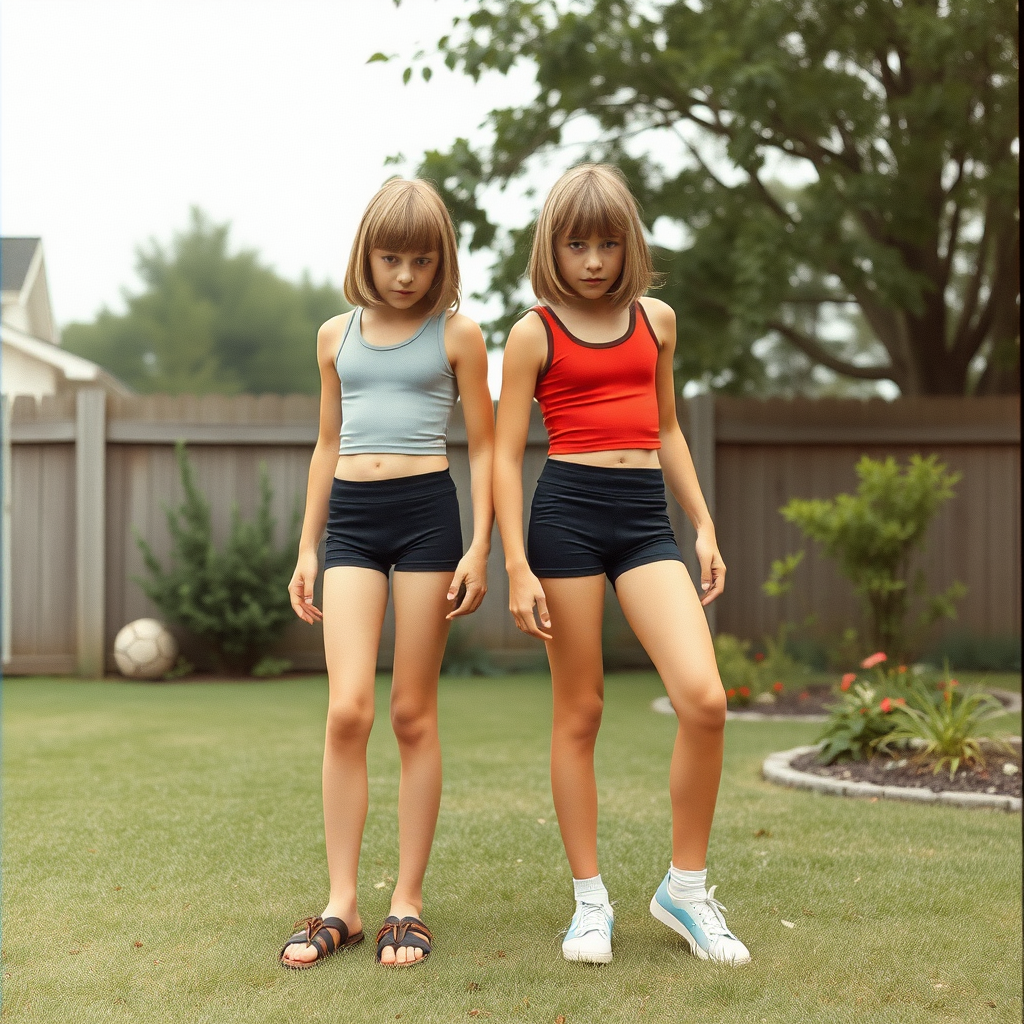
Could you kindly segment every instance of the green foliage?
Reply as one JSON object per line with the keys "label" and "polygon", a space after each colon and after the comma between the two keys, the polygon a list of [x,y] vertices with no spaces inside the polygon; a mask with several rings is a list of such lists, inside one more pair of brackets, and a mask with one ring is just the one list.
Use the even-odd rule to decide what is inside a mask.
{"label": "green foliage", "polygon": [[876,743],[881,751],[892,745],[908,746],[915,750],[917,759],[932,765],[935,775],[948,764],[951,781],[962,762],[985,764],[982,741],[986,739],[1009,753],[1012,749],[1003,741],[992,737],[990,722],[1006,713],[1003,708],[991,695],[976,693],[963,695],[956,688],[956,681],[949,679],[947,668],[946,678],[941,686],[939,699],[920,682],[914,684],[906,705],[895,708],[890,731]]}
{"label": "green foliage", "polygon": [[821,388],[822,378],[864,383],[889,378],[906,394],[962,394],[972,389],[1019,392],[1017,79],[1016,6],[984,0],[926,5],[877,0],[655,1],[641,5],[615,0],[477,0],[436,46],[446,66],[473,79],[532,68],[534,94],[489,114],[490,141],[477,149],[461,138],[446,152],[428,152],[417,171],[438,183],[470,247],[495,253],[490,291],[502,299],[503,313],[488,329],[492,341],[502,336],[524,305],[521,285],[532,226],[507,224],[501,191],[547,161],[605,160],[622,167],[657,238],[672,240],[655,248],[665,298],[679,314],[678,377],[732,392]]}
{"label": "green foliage", "polygon": [[[859,481],[856,495],[840,494],[829,500],[794,498],[779,511],[787,521],[796,525],[809,537],[820,542],[865,602],[871,618],[874,643],[883,650],[905,654],[910,642],[906,627],[912,596],[925,597],[925,580],[921,570],[911,576],[911,559],[914,551],[923,547],[928,524],[943,503],[954,496],[953,486],[961,479],[958,473],[949,473],[934,455],[924,458],[914,454],[903,473],[893,457],[880,461],[863,456],[855,468]],[[926,599],[917,625],[925,627],[942,617],[955,618],[955,604],[967,591],[958,581],[943,593]]]}
{"label": "green foliage", "polygon": [[788,625],[784,624],[775,637],[765,637],[765,651],[750,655],[751,643],[726,633],[717,633],[714,639],[715,654],[720,676],[730,704],[745,706],[760,699],[768,701],[768,694],[772,698],[788,686],[801,684],[807,670],[795,660],[787,650]]}
{"label": "green foliage", "polygon": [[268,655],[263,657],[252,667],[251,672],[253,676],[266,678],[279,676],[292,668],[292,663],[291,659],[277,658]]}
{"label": "green foliage", "polygon": [[896,723],[893,711],[900,706],[896,701],[907,701],[903,693],[896,697],[882,696],[877,689],[866,683],[855,683],[842,696],[839,704],[834,707],[817,741],[825,743],[819,755],[821,762],[827,764],[843,759],[862,760],[870,757],[878,743],[891,733]]}
{"label": "green foliage", "polygon": [[762,590],[767,596],[780,597],[792,590],[792,575],[804,559],[805,552],[801,551],[787,555],[782,559],[777,559],[772,561],[769,577],[762,585]]}
{"label": "green foliage", "polygon": [[947,662],[954,668],[960,670],[999,671],[1021,672],[1021,635],[983,636],[960,630],[943,637],[923,659],[927,662],[937,665]]}
{"label": "green foliage", "polygon": [[93,322],[69,324],[62,332],[66,349],[95,361],[136,390],[146,393],[317,393],[319,385],[315,340],[320,324],[347,308],[340,292],[328,283],[316,284],[306,275],[296,284],[283,279],[261,262],[256,250],[229,251],[229,224],[215,224],[197,208],[192,209],[190,225],[165,248],[155,241],[137,251],[137,270],[145,289],[138,294],[125,293],[127,312],[118,315],[104,308]]}
{"label": "green foliage", "polygon": [[243,522],[236,507],[233,511],[230,535],[222,550],[216,550],[212,538],[210,509],[195,483],[193,470],[182,443],[177,444],[177,456],[185,498],[178,510],[165,509],[172,545],[170,566],[165,570],[145,540],[136,535],[150,578],[135,580],[166,616],[205,643],[218,666],[233,671],[247,670],[260,660],[294,618],[287,590],[298,539],[299,516],[297,508],[286,543],[278,550],[274,544],[275,522],[270,513],[272,494],[266,466],[260,465],[260,502],[254,520]]}

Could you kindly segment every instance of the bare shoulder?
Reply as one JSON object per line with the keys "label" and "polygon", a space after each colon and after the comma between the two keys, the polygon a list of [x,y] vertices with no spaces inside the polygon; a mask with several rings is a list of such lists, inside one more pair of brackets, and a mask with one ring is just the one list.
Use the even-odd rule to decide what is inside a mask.
{"label": "bare shoulder", "polygon": [[672,307],[662,300],[653,297],[645,296],[638,299],[660,341],[675,340],[676,316]]}
{"label": "bare shoulder", "polygon": [[444,337],[446,346],[454,345],[458,348],[464,349],[468,347],[485,347],[482,331],[478,323],[466,315],[457,312],[450,315],[446,321]]}
{"label": "bare shoulder", "polygon": [[317,336],[317,347],[318,355],[321,359],[326,358],[333,359],[336,355],[344,330],[355,312],[354,310],[332,317],[319,328]]}
{"label": "bare shoulder", "polygon": [[540,315],[534,310],[529,310],[514,324],[510,330],[505,348],[507,352],[511,350],[521,354],[540,353],[545,359],[547,354],[547,329]]}

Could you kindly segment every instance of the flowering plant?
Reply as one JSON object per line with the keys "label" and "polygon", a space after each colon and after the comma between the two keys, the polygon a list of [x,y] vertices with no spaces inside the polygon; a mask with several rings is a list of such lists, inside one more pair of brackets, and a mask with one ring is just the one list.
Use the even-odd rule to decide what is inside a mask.
{"label": "flowering plant", "polygon": [[870,757],[878,743],[892,731],[895,725],[892,715],[893,710],[903,698],[880,697],[876,689],[865,683],[857,683],[843,695],[840,704],[834,706],[818,740],[825,742],[818,758],[827,765],[843,758],[861,760]]}
{"label": "flowering plant", "polygon": [[937,693],[919,681],[912,687],[910,701],[896,709],[890,732],[878,741],[877,746],[881,751],[892,745],[912,747],[916,751],[915,760],[933,765],[933,773],[939,773],[948,763],[951,781],[962,762],[984,764],[982,741],[987,739],[995,746],[1010,750],[1004,740],[992,735],[989,723],[1004,713],[1002,706],[991,695],[975,693],[964,696],[957,688],[957,680],[949,678],[948,668],[944,679],[939,685]]}

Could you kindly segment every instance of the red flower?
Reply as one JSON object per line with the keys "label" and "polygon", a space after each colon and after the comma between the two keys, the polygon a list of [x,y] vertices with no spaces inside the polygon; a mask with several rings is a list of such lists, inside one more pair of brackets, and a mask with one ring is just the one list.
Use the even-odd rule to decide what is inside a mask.
{"label": "red flower", "polygon": [[880,709],[885,713],[891,712],[892,707],[892,701],[888,697],[884,697],[880,703]]}
{"label": "red flower", "polygon": [[948,681],[948,686],[951,688],[955,687],[959,685],[957,680],[953,679],[952,679]]}
{"label": "red flower", "polygon": [[760,662],[764,660],[765,656],[762,652],[757,652],[754,656],[755,662]]}
{"label": "red flower", "polygon": [[899,665],[897,671],[900,673],[906,673],[908,669],[906,665]]}
{"label": "red flower", "polygon": [[887,656],[883,651],[878,651],[864,659],[861,664],[861,667],[865,669],[870,669],[887,660]]}
{"label": "red flower", "polygon": [[741,686],[739,689],[740,696],[745,698],[750,696],[751,690],[746,686]]}
{"label": "red flower", "polygon": [[840,687],[842,691],[847,691],[855,680],[857,678],[855,673],[850,672],[845,674],[844,674],[841,680]]}
{"label": "red flower", "polygon": [[726,691],[727,699],[733,699],[736,695],[736,688],[731,688]]}
{"label": "red flower", "polygon": [[807,700],[810,696],[808,692],[804,691],[799,694],[799,700]]}
{"label": "red flower", "polygon": [[901,697],[895,699],[895,704],[903,707],[906,703],[905,699]]}
{"label": "red flower", "polygon": [[773,689],[776,693],[780,693],[783,691],[784,687],[783,683],[780,681],[776,681],[773,685]]}

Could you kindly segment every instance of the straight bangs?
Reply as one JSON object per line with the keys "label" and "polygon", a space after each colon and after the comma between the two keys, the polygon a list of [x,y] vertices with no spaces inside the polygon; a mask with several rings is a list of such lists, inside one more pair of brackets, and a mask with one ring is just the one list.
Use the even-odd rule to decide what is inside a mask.
{"label": "straight bangs", "polygon": [[373,284],[369,261],[371,250],[380,249],[396,253],[419,254],[437,250],[439,258],[434,280],[426,297],[430,302],[429,316],[434,316],[446,310],[457,311],[460,299],[460,280],[457,256],[457,241],[450,215],[434,188],[423,180],[405,180],[396,178],[386,183],[370,202],[360,223],[351,251],[344,282],[344,295],[354,306],[371,307],[384,305]]}
{"label": "straight bangs", "polygon": [[648,291],[654,280],[652,257],[645,237],[636,202],[619,170],[609,165],[583,164],[569,170],[556,183],[546,199],[537,223],[530,260],[529,273],[535,296],[546,302],[562,302],[577,294],[561,277],[555,256],[555,246],[566,237],[588,238],[593,234],[621,240],[625,249],[622,273],[607,293],[616,307],[626,307]]}

